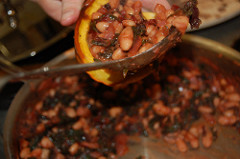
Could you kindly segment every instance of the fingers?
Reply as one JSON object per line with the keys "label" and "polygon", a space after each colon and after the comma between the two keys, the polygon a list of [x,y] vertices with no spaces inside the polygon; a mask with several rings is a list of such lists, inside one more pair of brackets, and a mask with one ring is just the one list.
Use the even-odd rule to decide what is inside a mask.
{"label": "fingers", "polygon": [[83,5],[84,0],[62,0],[62,16],[60,22],[63,26],[68,26],[74,23],[75,23],[79,16],[81,8],[82,8],[82,3]]}
{"label": "fingers", "polygon": [[167,0],[141,0],[143,5],[145,9],[151,10],[151,11],[155,9],[153,8],[157,5],[155,4],[162,4],[166,9],[170,9],[171,7]]}
{"label": "fingers", "polygon": [[[73,24],[74,23],[75,23],[79,16],[84,0],[32,0],[37,2],[49,16],[58,21],[64,26],[68,26]],[[141,0],[145,9],[153,10],[156,4],[162,4],[166,9],[170,9],[171,7],[167,0]]]}
{"label": "fingers", "polygon": [[52,18],[57,21],[60,21],[61,19],[61,13],[62,15],[61,11],[62,3],[60,0],[35,0],[35,2],[37,2],[48,15]]}

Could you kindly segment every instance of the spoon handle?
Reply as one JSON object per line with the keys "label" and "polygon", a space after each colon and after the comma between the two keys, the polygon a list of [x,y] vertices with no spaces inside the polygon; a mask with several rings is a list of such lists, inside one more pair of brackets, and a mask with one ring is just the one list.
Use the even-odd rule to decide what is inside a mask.
{"label": "spoon handle", "polygon": [[68,75],[72,75],[88,71],[107,67],[113,63],[114,65],[114,62],[107,63],[97,62],[99,63],[80,64],[68,65],[66,66],[54,68],[50,66],[45,66],[41,68],[29,71],[25,71],[20,68],[21,67],[16,66],[10,62],[7,61],[2,58],[0,58],[0,66],[2,69],[10,74],[4,77],[0,78],[0,91],[6,83],[10,81],[13,82],[21,81],[25,81],[33,79],[42,79],[50,77],[54,77]]}
{"label": "spoon handle", "polygon": [[107,63],[101,62],[85,64],[79,64],[69,65],[61,67],[54,68],[47,66],[45,66],[39,69],[34,70],[27,72],[21,72],[14,74],[10,75],[14,81],[19,81],[33,79],[38,79],[52,77],[61,76],[78,74],[83,72],[100,69],[107,68],[108,68],[109,65],[113,65],[117,62],[112,61],[114,62],[105,62]]}

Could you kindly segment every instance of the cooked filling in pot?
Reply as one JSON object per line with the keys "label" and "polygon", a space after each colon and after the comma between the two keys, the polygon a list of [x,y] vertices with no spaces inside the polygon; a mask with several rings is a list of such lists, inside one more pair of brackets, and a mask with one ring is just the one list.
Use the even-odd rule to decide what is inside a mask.
{"label": "cooked filling in pot", "polygon": [[[240,96],[238,87],[233,83],[231,78],[225,77],[220,73],[216,73],[217,67],[208,60],[202,58],[198,63],[186,58],[177,58],[169,53],[157,70],[159,71],[140,81],[131,85],[114,87],[108,87],[92,80],[85,74],[45,80],[41,82],[37,88],[33,89],[23,113],[19,115],[16,126],[16,134],[18,141],[19,156],[23,159],[29,158],[72,159],[96,159],[117,158],[126,154],[129,150],[128,144],[131,136],[143,136],[147,138],[159,138],[164,139],[164,141],[177,147],[180,152],[195,151],[200,147],[211,148],[211,146],[217,138],[218,130],[216,125],[230,126],[240,132]],[[139,158],[138,153],[135,158]]]}
{"label": "cooked filling in pot", "polygon": [[150,48],[155,44],[159,42],[167,36],[171,27],[171,26],[175,26],[183,35],[188,27],[189,21],[188,17],[184,15],[182,11],[176,7],[172,7],[172,9],[167,10],[163,5],[159,4],[155,5],[154,13],[146,13],[144,14],[149,17],[149,14],[151,18],[147,20],[142,12],[142,4],[140,1],[124,0],[113,0],[108,3],[102,7],[92,14],[90,28],[88,36],[88,42],[92,56],[97,60],[103,61],[110,60],[116,60],[135,55],[145,51]]}

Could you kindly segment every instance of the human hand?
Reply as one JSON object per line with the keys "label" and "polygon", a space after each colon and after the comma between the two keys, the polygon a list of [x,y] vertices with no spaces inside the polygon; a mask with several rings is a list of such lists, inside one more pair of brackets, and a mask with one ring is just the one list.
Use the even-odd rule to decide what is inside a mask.
{"label": "human hand", "polygon": [[68,26],[74,24],[77,20],[79,16],[84,0],[31,0],[39,4],[42,8],[50,17],[59,22],[64,26]]}
{"label": "human hand", "polygon": [[[57,21],[61,23],[61,25],[66,26],[68,26],[74,24],[77,20],[79,16],[84,0],[32,0],[38,3],[48,15]],[[164,5],[166,9],[169,9],[171,7],[167,0],[141,0],[143,5],[146,9],[153,10],[156,4],[160,4]]]}

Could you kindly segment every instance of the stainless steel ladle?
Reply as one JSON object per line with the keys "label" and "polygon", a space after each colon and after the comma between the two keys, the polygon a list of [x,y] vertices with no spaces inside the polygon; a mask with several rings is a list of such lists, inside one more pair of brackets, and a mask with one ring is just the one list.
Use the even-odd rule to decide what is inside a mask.
{"label": "stainless steel ladle", "polygon": [[37,79],[41,78],[61,76],[70,75],[93,70],[102,69],[108,69],[118,71],[122,71],[127,70],[131,71],[140,69],[152,63],[155,59],[160,59],[164,56],[165,52],[174,46],[181,40],[181,33],[174,27],[172,27],[168,36],[166,37],[160,42],[156,44],[151,48],[141,53],[134,56],[125,58],[123,59],[104,62],[97,62],[86,64],[78,64],[70,65],[54,68],[49,66],[45,66],[41,68],[34,70],[29,71],[25,71],[3,58],[0,58],[0,67],[4,70],[10,74],[0,80],[0,89],[4,85],[9,81],[20,81],[32,79]]}

